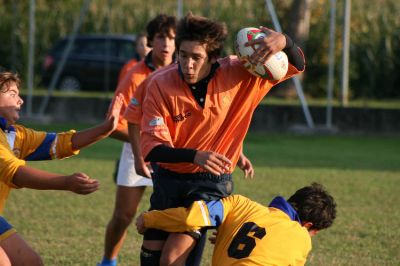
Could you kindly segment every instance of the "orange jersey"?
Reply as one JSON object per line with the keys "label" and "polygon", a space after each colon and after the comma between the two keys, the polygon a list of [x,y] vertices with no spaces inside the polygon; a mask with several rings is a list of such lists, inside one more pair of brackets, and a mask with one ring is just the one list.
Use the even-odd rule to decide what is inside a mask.
{"label": "orange jersey", "polygon": [[142,106],[144,99],[146,95],[147,87],[153,77],[157,74],[167,70],[172,67],[176,64],[171,64],[171,65],[164,67],[161,69],[155,71],[148,76],[137,88],[124,114],[124,118],[130,123],[136,124],[140,124],[142,116]]}
{"label": "orange jersey", "polygon": [[119,83],[114,95],[114,99],[120,92],[123,96],[123,104],[121,108],[119,122],[118,120],[118,125],[117,129],[121,130],[127,128],[127,122],[124,118],[124,114],[127,107],[130,102],[133,95],[137,88],[142,82],[148,76],[153,72],[146,64],[144,60],[142,60],[131,68],[121,82]]}
{"label": "orange jersey", "polygon": [[[212,151],[222,154],[232,161],[232,167],[237,163],[242,147],[242,143],[249,127],[254,110],[263,98],[274,85],[301,72],[291,64],[285,77],[278,81],[272,81],[251,75],[242,65],[235,55],[218,60],[220,65],[217,69],[213,78],[209,81],[207,91],[204,108],[197,103],[188,85],[179,74],[177,65],[158,75],[153,78],[147,88],[146,97],[143,104],[143,117],[141,125],[141,143],[142,153],[145,158],[153,148],[161,144],[176,148],[186,148],[207,151]],[[205,172],[202,168],[192,163],[159,163],[163,168],[180,173]]]}
{"label": "orange jersey", "polygon": [[133,66],[137,64],[139,62],[136,59],[132,59],[130,60],[126,63],[124,65],[121,69],[119,73],[119,75],[118,82],[121,82],[124,78],[125,76]]}

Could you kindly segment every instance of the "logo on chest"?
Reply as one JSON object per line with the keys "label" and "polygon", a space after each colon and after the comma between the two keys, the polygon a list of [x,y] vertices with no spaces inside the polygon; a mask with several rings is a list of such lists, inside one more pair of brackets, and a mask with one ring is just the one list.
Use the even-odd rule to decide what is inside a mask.
{"label": "logo on chest", "polygon": [[189,111],[185,112],[184,112],[175,116],[173,116],[173,121],[176,122],[181,122],[185,120],[187,118],[191,116],[191,112]]}

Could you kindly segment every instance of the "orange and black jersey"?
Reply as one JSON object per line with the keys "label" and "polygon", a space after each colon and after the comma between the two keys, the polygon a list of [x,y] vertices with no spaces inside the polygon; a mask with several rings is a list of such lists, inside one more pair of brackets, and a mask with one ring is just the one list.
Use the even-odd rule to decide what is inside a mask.
{"label": "orange and black jersey", "polygon": [[[203,106],[198,103],[189,86],[179,75],[178,64],[159,74],[154,76],[147,86],[147,93],[142,107],[143,111],[141,142],[142,151],[145,158],[156,146],[163,145],[174,149],[179,148],[193,150],[208,150],[222,154],[232,161],[232,165],[236,165],[242,148],[242,143],[247,132],[254,111],[258,104],[273,86],[301,72],[290,63],[287,75],[279,81],[272,81],[253,76],[242,66],[236,56],[231,56],[218,60],[219,66],[215,71],[214,76],[209,80]],[[191,173],[204,171],[200,167],[189,162],[177,163],[164,163],[160,166],[169,170],[180,173]],[[303,60],[304,56],[300,53]]]}

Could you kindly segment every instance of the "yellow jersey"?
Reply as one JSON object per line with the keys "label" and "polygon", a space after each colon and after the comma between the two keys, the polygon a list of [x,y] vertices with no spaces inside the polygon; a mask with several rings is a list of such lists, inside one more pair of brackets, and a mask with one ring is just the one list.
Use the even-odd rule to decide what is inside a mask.
{"label": "yellow jersey", "polygon": [[218,232],[211,265],[221,266],[242,265],[304,265],[308,254],[311,249],[311,238],[306,228],[302,227],[301,222],[296,212],[288,202],[281,197],[276,197],[268,207],[259,204],[241,195],[233,195],[217,201],[206,202],[202,201],[195,201],[190,208],[173,208],[162,211],[156,210],[144,213],[144,224],[146,228],[154,228],[170,232],[196,231],[204,227],[217,228]]}
{"label": "yellow jersey", "polygon": [[51,133],[35,131],[19,125],[10,126],[6,128],[6,120],[0,117],[0,202],[0,214],[2,213],[11,188],[17,188],[12,181],[15,173],[19,167],[25,165],[25,161],[60,159],[74,155],[79,153],[79,150],[72,150],[72,146],[71,139],[75,131],[71,130],[67,132],[57,133]]}

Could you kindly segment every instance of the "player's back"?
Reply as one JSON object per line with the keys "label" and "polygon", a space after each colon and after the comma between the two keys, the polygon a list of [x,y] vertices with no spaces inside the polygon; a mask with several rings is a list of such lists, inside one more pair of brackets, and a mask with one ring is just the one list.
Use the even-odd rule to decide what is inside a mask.
{"label": "player's back", "polygon": [[265,207],[242,196],[236,195],[235,196],[224,199],[224,217],[227,212],[227,215],[218,230],[218,236],[214,251],[213,260],[213,265],[223,266],[230,265],[304,265],[308,253],[311,249],[311,240],[307,230],[300,225],[298,221],[293,221],[285,212],[277,208]]}

